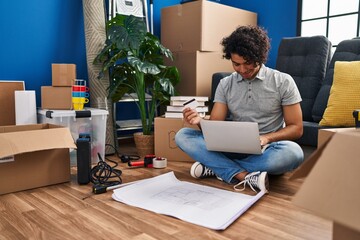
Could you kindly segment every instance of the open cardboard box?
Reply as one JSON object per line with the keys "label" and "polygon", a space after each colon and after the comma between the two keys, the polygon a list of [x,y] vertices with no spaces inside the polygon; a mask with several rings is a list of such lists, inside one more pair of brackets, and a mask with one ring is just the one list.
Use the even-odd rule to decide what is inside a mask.
{"label": "open cardboard box", "polygon": [[333,230],[333,239],[360,239],[360,180],[359,176],[360,166],[360,129],[347,128],[341,129],[321,129],[319,132],[319,141],[318,148],[308,159],[290,178],[290,180],[299,178],[306,177],[300,189],[294,197],[293,202],[297,205],[312,211],[323,217],[334,221]]}
{"label": "open cardboard box", "polygon": [[0,195],[3,194],[35,188],[70,181],[70,159],[69,148],[76,148],[74,141],[68,128],[50,124],[34,124],[32,125],[6,126],[0,127]]}

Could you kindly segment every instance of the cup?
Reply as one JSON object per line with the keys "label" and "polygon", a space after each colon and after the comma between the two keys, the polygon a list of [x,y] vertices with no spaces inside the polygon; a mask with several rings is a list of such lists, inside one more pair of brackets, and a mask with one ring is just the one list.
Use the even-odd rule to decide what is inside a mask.
{"label": "cup", "polygon": [[82,103],[82,104],[90,102],[89,101],[89,99],[84,97],[72,97],[72,102],[75,103]]}
{"label": "cup", "polygon": [[72,93],[72,97],[83,97],[88,98],[89,97],[89,93],[85,92],[81,92],[73,91]]}
{"label": "cup", "polygon": [[87,92],[89,91],[89,87],[80,85],[73,85],[72,87],[72,91],[75,92]]}
{"label": "cup", "polygon": [[86,85],[86,81],[82,79],[74,79],[74,84],[73,85],[87,86]]}
{"label": "cup", "polygon": [[84,108],[84,103],[73,103],[73,109],[76,110],[83,110]]}

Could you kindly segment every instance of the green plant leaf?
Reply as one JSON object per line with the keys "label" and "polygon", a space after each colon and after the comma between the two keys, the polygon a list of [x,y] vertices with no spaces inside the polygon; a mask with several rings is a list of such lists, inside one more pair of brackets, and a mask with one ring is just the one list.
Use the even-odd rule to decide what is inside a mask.
{"label": "green plant leaf", "polygon": [[160,71],[158,67],[154,64],[149,62],[142,62],[139,58],[132,56],[128,56],[128,60],[129,64],[135,68],[139,71],[143,72],[145,74],[150,74],[155,75],[159,73],[160,73]]}

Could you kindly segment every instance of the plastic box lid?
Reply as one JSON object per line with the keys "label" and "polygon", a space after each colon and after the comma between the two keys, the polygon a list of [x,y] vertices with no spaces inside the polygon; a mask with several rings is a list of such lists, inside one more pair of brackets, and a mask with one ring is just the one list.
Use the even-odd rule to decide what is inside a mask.
{"label": "plastic box lid", "polygon": [[42,109],[38,110],[38,114],[44,115],[45,116],[49,118],[62,117],[67,117],[84,118],[88,117],[89,118],[92,116],[104,115],[108,115],[108,111],[103,109],[89,108],[84,108],[84,110],[54,110]]}

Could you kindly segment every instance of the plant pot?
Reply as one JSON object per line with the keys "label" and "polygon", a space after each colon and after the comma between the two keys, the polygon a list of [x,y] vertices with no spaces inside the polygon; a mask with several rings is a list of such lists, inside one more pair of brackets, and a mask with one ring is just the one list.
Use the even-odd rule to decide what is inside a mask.
{"label": "plant pot", "polygon": [[138,133],[134,133],[134,140],[137,151],[139,156],[143,157],[149,154],[154,154],[154,136],[153,134],[149,135],[143,135],[143,133],[141,132],[136,132]]}

